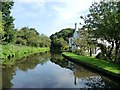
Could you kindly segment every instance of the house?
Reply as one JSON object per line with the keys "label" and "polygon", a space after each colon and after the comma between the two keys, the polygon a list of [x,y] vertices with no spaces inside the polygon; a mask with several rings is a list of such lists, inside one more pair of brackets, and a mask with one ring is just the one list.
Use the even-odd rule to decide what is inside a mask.
{"label": "house", "polygon": [[[78,29],[79,29],[77,23],[75,23],[75,31],[72,38],[71,36],[69,39],[69,50],[72,51],[76,49],[80,49],[80,47],[77,43],[76,41],[78,38],[78,40],[82,38],[82,36],[81,36],[79,32],[78,34]],[[95,41],[96,41],[97,44],[101,43],[102,44],[106,46],[107,47],[111,46],[111,43],[110,43],[105,40],[98,39],[94,38],[90,38],[90,40]],[[101,52],[100,47],[99,47],[95,46],[97,47],[91,48],[91,51],[89,50],[84,51],[87,52],[91,52],[92,51],[92,55],[95,56],[99,54]],[[85,31],[81,30],[79,30],[82,34],[82,32],[86,32]]]}
{"label": "house", "polygon": [[75,31],[72,38],[71,36],[69,39],[69,50],[71,51],[77,48],[79,49],[81,47],[74,41],[77,39],[79,39],[78,28],[77,23],[75,23]]}

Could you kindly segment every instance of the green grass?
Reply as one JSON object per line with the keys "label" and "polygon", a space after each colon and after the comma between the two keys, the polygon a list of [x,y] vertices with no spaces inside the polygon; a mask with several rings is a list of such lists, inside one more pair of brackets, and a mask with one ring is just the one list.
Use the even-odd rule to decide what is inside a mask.
{"label": "green grass", "polygon": [[104,70],[106,70],[113,73],[118,74],[120,74],[120,65],[119,65],[115,63],[104,60],[98,59],[91,57],[85,56],[81,56],[68,52],[63,52],[63,54],[71,58],[76,59],[82,62],[87,63],[94,66],[96,68],[100,68]]}
{"label": "green grass", "polygon": [[10,45],[1,45],[0,48],[2,48],[2,50],[0,50],[1,51],[2,51],[0,54],[1,59],[2,57],[2,65],[13,65],[15,60],[17,60],[23,57],[25,57],[35,53],[49,51],[49,48],[45,48],[35,47],[26,46],[20,45],[14,45],[8,44]]}

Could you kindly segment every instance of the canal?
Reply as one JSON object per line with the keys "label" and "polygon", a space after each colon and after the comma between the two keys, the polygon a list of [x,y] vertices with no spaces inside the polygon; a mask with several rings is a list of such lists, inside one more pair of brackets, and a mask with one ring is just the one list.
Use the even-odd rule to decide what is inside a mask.
{"label": "canal", "polygon": [[65,59],[61,54],[55,54],[48,52],[44,53],[38,53],[22,59],[17,61],[14,66],[10,67],[5,67],[2,71],[2,87],[5,88],[118,88],[120,87],[119,84],[118,84],[112,80],[104,76],[102,76],[99,74],[86,69],[85,68],[70,61]]}

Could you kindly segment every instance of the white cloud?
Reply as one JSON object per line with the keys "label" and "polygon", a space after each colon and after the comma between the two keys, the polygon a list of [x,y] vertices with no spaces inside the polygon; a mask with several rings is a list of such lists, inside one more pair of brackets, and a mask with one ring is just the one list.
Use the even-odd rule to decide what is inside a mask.
{"label": "white cloud", "polygon": [[[29,23],[33,24],[31,23],[37,24],[42,22],[47,24],[44,25],[46,26],[35,25],[33,26],[40,26],[35,28],[45,27],[44,28],[43,32],[42,29],[40,32],[47,34],[49,37],[49,35],[58,31],[64,28],[66,28],[70,27],[74,28],[74,23],[82,21],[79,19],[80,15],[85,15],[87,13],[90,6],[94,0],[14,0],[16,6],[14,7],[12,12],[13,16],[15,16],[17,24],[19,24],[20,23],[18,19],[17,18],[26,20],[30,19],[34,21],[33,22],[29,22],[28,20],[28,25]],[[27,5],[27,4],[30,4],[28,8]],[[49,30],[48,32],[48,28],[49,26]],[[98,1],[100,0],[96,0]]]}
{"label": "white cloud", "polygon": [[52,6],[52,7],[56,12],[57,10],[58,15],[58,19],[55,24],[56,28],[55,29],[56,32],[59,28],[60,31],[62,28],[70,27],[74,28],[74,23],[76,23],[77,21],[77,23],[81,22],[80,17],[80,15],[82,15],[86,14],[82,12],[84,11],[88,12],[87,11],[92,3],[93,1],[94,0],[89,0],[88,2],[85,0],[59,0],[60,2],[64,4],[65,5],[61,7],[59,6]]}

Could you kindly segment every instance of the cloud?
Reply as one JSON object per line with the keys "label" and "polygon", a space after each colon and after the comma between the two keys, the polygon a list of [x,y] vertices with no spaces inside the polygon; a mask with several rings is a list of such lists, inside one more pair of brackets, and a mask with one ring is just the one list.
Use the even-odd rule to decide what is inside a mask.
{"label": "cloud", "polygon": [[79,17],[81,16],[79,15],[86,15],[90,6],[94,0],[61,0],[14,0],[15,4],[14,8],[13,6],[12,15],[14,16],[15,20],[16,27],[20,28],[21,27],[24,25],[25,26],[27,25],[31,27],[31,26],[37,28],[40,33],[44,33],[48,35],[49,36],[53,33],[57,32],[64,28],[68,28],[69,27],[74,28],[74,23],[78,22],[82,22],[81,21]]}
{"label": "cloud", "polygon": [[62,6],[52,6],[53,9],[57,12],[58,16],[58,18],[55,24],[56,28],[56,30],[53,31],[57,31],[57,29],[62,30],[60,29],[68,27],[74,28],[74,23],[76,23],[77,21],[77,23],[81,22],[80,17],[79,19],[80,15],[86,15],[84,14],[88,13],[89,6],[92,4],[93,0],[89,0],[89,2],[86,2],[86,0],[70,0],[72,1],[68,0],[61,0],[60,2],[64,5]]}

